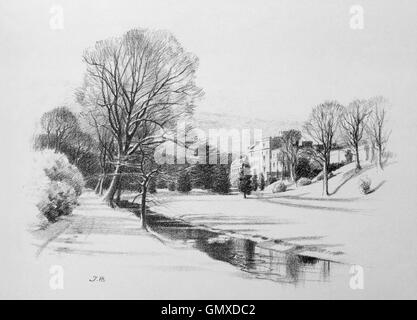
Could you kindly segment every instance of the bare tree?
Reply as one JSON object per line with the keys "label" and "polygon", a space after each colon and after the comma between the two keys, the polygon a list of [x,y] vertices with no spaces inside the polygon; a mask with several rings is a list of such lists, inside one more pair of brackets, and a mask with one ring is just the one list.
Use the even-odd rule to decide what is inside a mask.
{"label": "bare tree", "polygon": [[340,122],[340,116],[343,107],[336,101],[327,101],[313,108],[312,112],[308,120],[304,125],[304,129],[309,136],[318,144],[317,153],[322,163],[323,169],[323,189],[326,195],[329,195],[328,188],[328,170],[330,162],[330,154],[333,144],[338,126]]}
{"label": "bare tree", "polygon": [[[83,100],[83,104],[103,109],[107,116],[107,122],[116,142],[115,169],[110,186],[105,196],[105,200],[112,204],[119,184],[121,168],[140,147],[143,139],[135,140],[137,132],[141,125],[146,122],[155,123],[158,127],[163,128],[169,123],[175,121],[181,113],[190,113],[194,106],[194,100],[201,94],[201,90],[195,86],[195,73],[197,66],[197,58],[184,50],[173,36],[166,32],[154,32],[146,30],[132,30],[120,37],[98,42],[95,46],[84,53],[84,60],[87,65],[84,87],[79,91],[78,96]],[[154,113],[163,113],[170,115],[157,120]]]}
{"label": "bare tree", "polygon": [[[141,196],[141,204],[140,215],[143,228],[147,229],[146,222],[146,207],[148,190],[150,181],[157,175],[167,173],[164,166],[155,159],[156,150],[165,143],[175,143],[179,146],[186,146],[182,143],[178,142],[172,130],[168,131],[167,128],[171,128],[174,129],[172,121],[170,126],[167,122],[166,128],[163,131],[158,124],[158,123],[167,121],[169,119],[175,119],[179,116],[177,113],[177,117],[173,118],[173,115],[165,110],[160,110],[152,114],[154,121],[143,122],[140,126],[137,131],[135,142],[139,144],[138,148],[128,159],[122,166],[138,169],[139,173],[137,180],[140,186],[139,194],[134,198],[134,202],[137,197]],[[176,166],[176,170],[170,172],[171,176],[184,169],[184,168]]]}
{"label": "bare tree", "polygon": [[137,197],[141,196],[141,204],[140,215],[143,228],[147,229],[146,218],[146,207],[148,190],[149,184],[152,178],[157,175],[162,166],[155,162],[154,157],[154,148],[143,147],[141,146],[137,153],[137,158],[133,166],[140,170],[140,175],[138,178],[140,186],[140,190],[139,194],[135,197],[133,201],[135,201]]}
{"label": "bare tree", "polygon": [[74,149],[72,153],[73,163],[77,166],[82,157],[84,155],[90,151],[94,148],[94,142],[90,134],[87,133],[83,131],[77,129],[72,133],[70,137],[71,139],[71,145],[72,145]]}
{"label": "bare tree", "polygon": [[46,133],[47,139],[48,148],[54,148],[56,152],[61,151],[62,142],[69,138],[78,128],[78,121],[76,116],[66,107],[58,107],[48,112],[44,113],[41,119],[41,126],[45,133]]}
{"label": "bare tree", "polygon": [[98,194],[103,195],[103,185],[108,173],[110,167],[111,167],[114,160],[113,157],[115,149],[114,137],[109,128],[107,127],[106,116],[98,110],[89,110],[89,112],[83,114],[84,118],[86,119],[94,137],[96,138],[96,144],[98,156],[98,161],[100,168],[101,173],[99,177],[94,191]]}
{"label": "bare tree", "polygon": [[366,100],[353,100],[344,110],[342,114],[341,125],[343,133],[345,140],[350,147],[354,149],[355,154],[356,158],[356,166],[357,170],[361,170],[360,160],[359,153],[359,146],[363,138],[364,131],[366,126],[366,121],[370,114],[369,102]]}
{"label": "bare tree", "polygon": [[281,150],[285,158],[289,168],[291,180],[295,182],[296,179],[295,174],[295,170],[297,163],[299,146],[299,142],[301,138],[301,132],[297,130],[292,129],[287,131],[283,131],[280,141],[281,141]]}
{"label": "bare tree", "polygon": [[367,131],[371,141],[372,148],[377,150],[377,164],[379,168],[383,169],[383,163],[382,158],[386,150],[386,145],[389,139],[391,131],[387,130],[386,125],[387,120],[386,117],[386,109],[388,102],[384,97],[378,96],[371,99],[371,103],[372,111],[367,127]]}

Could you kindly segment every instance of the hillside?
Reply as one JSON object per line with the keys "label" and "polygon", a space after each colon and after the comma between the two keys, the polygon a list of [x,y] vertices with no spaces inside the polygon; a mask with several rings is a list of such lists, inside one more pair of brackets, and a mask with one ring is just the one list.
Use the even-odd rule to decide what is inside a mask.
{"label": "hillside", "polygon": [[[296,187],[294,184],[289,184],[286,193],[277,193],[276,196],[279,197],[282,195],[301,196],[315,197],[321,201],[327,199],[331,201],[331,199],[336,198],[340,199],[365,198],[374,197],[373,193],[381,188],[387,181],[391,174],[393,164],[388,164],[385,170],[380,170],[373,164],[363,161],[362,166],[362,170],[358,172],[355,171],[356,163],[351,163],[342,167],[332,173],[335,175],[329,179],[329,191],[332,197],[327,197],[323,196],[323,185],[322,181],[316,181],[309,185]],[[369,178],[372,182],[371,188],[372,192],[366,196],[361,194],[359,190],[359,182],[365,178]],[[264,193],[272,193],[272,184],[265,189]]]}
{"label": "hillside", "polygon": [[303,123],[295,121],[280,121],[279,119],[269,120],[245,117],[237,115],[202,112],[197,112],[194,116],[194,126],[208,132],[209,129],[236,129],[240,130],[245,129],[261,129],[264,137],[277,135],[279,131],[290,129],[301,129]]}

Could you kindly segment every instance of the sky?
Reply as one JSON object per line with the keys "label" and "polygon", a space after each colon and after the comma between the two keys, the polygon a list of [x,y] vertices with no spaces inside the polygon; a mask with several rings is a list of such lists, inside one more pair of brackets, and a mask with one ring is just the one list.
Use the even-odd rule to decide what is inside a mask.
{"label": "sky", "polygon": [[[74,89],[81,84],[85,67],[81,59],[83,51],[98,40],[120,35],[133,27],[170,30],[185,48],[199,57],[199,68],[197,72],[197,84],[205,90],[205,97],[198,103],[197,111],[224,113],[266,119],[305,121],[314,105],[328,99],[335,99],[344,104],[356,98],[367,98],[381,93],[393,103],[394,113],[408,114],[414,122],[417,113],[413,111],[417,85],[417,2],[412,0],[345,1],[331,0],[312,1],[302,0],[262,0],[258,1],[238,0],[217,1],[179,0],[121,0],[117,1],[99,0],[86,0],[10,1],[0,0],[0,69],[1,110],[9,118],[29,132],[31,124],[45,111],[62,104],[73,104]],[[360,5],[363,9],[363,29],[351,29],[352,5]],[[56,23],[56,18],[62,8],[62,25]]]}

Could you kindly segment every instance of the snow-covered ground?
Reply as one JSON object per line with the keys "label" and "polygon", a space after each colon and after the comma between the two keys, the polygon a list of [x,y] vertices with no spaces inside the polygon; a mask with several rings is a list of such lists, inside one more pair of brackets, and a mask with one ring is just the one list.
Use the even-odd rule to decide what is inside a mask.
{"label": "snow-covered ground", "polygon": [[[356,292],[349,290],[347,273],[335,283],[310,282],[299,284],[289,284],[257,279],[226,263],[211,259],[205,254],[194,249],[163,242],[140,228],[138,218],[129,211],[109,208],[91,192],[87,192],[80,198],[81,204],[72,214],[43,230],[36,229],[32,231],[31,245],[32,251],[15,253],[14,270],[8,270],[7,274],[18,275],[14,277],[3,277],[1,295],[6,298],[53,299],[235,299],[321,298],[330,297],[339,285],[343,288],[338,293],[339,298]],[[60,271],[62,271],[63,289],[55,288]],[[13,243],[10,248],[16,248]]]}
{"label": "snow-covered ground", "polygon": [[[417,252],[416,248],[415,183],[409,176],[415,176],[414,168],[407,172],[394,163],[379,173],[374,167],[362,172],[372,179],[374,187],[385,181],[377,190],[366,196],[360,194],[357,187],[358,176],[351,178],[328,199],[322,196],[320,183],[302,187],[279,194],[255,193],[245,200],[240,194],[216,195],[199,190],[186,195],[166,191],[157,193],[153,200],[153,210],[173,217],[177,217],[208,228],[225,230],[234,236],[249,236],[259,242],[259,246],[276,248],[343,262],[342,264],[332,264],[329,281],[305,281],[290,283],[275,282],[254,277],[225,262],[214,260],[205,253],[189,247],[162,241],[140,229],[138,218],[128,211],[110,209],[89,191],[81,197],[81,204],[72,215],[45,230],[29,234],[22,227],[22,220],[15,221],[10,216],[6,236],[18,240],[3,244],[2,254],[9,258],[3,266],[5,275],[1,278],[1,296],[9,298],[70,298],[205,299],[359,298],[417,298]],[[364,290],[353,290],[350,286],[351,280],[350,267],[354,264],[364,267]],[[63,266],[64,276],[64,290],[50,288],[51,266]],[[345,166],[330,182],[330,191],[334,191],[348,176],[350,168]],[[14,205],[28,220],[36,215],[36,208],[23,201]],[[103,276],[105,281],[89,281],[95,277]],[[276,243],[277,238],[284,241]]]}
{"label": "snow-covered ground", "polygon": [[[331,197],[322,196],[322,183],[318,182],[308,186],[290,188],[287,192],[275,194],[264,192],[253,193],[246,201],[238,194],[224,196],[220,195],[193,193],[186,195],[168,195],[160,192],[155,198],[154,210],[165,215],[183,219],[194,224],[222,230],[232,235],[238,234],[247,236],[259,241],[259,246],[307,255],[342,262],[347,266],[360,265],[366,270],[365,276],[371,296],[388,296],[392,294],[417,296],[417,292],[414,288],[417,283],[416,227],[417,223],[414,210],[416,202],[414,195],[416,188],[403,171],[393,162],[382,171],[368,164],[364,164],[364,168],[359,174],[355,173],[354,164],[340,168],[329,182]],[[371,179],[373,192],[367,195],[361,194],[358,187],[359,179],[366,176]],[[405,187],[405,182],[410,185]]]}

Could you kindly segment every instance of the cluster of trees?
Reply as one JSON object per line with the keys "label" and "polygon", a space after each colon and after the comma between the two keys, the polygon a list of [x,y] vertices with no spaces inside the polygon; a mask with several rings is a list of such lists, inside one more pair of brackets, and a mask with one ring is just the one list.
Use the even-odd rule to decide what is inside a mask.
{"label": "cluster of trees", "polygon": [[35,149],[51,149],[58,153],[62,153],[66,154],[71,163],[77,166],[85,176],[90,172],[94,173],[97,167],[97,159],[93,151],[95,144],[93,136],[83,130],[79,117],[68,108],[63,105],[43,114],[40,122],[41,128],[41,133],[35,137]]}
{"label": "cluster of trees", "polygon": [[[39,150],[46,149],[51,149],[58,153],[64,153],[73,165],[78,166],[83,174],[87,179],[87,186],[94,188],[97,194],[103,195],[104,191],[109,188],[115,169],[115,162],[116,144],[113,135],[101,125],[96,117],[90,113],[76,114],[66,107],[58,107],[43,114],[41,121],[42,132],[35,138],[35,148]],[[146,192],[155,193],[157,188],[175,190],[182,192],[188,192],[193,188],[201,188],[224,194],[231,192],[229,179],[230,169],[229,165],[223,164],[209,164],[209,153],[218,152],[215,148],[207,145],[206,149],[206,163],[175,165],[159,165],[157,172],[149,178]],[[117,203],[123,190],[141,190],[141,185],[136,177],[141,174],[140,167],[125,166],[116,194],[115,204]],[[143,162],[150,159],[142,158]]]}
{"label": "cluster of trees", "polygon": [[201,187],[221,193],[229,193],[230,187],[228,165],[197,164],[193,165],[177,165],[173,154],[174,164],[159,164],[154,157],[155,152],[163,143],[170,142],[187,149],[187,142],[181,142],[177,135],[177,123],[188,119],[192,116],[196,100],[202,96],[202,90],[195,85],[196,70],[199,62],[194,55],[184,50],[178,41],[169,32],[134,29],[121,36],[97,42],[94,46],[86,50],[83,55],[86,70],[82,86],[75,91],[76,101],[81,107],[81,112],[76,114],[66,107],[58,107],[44,114],[41,120],[41,132],[36,138],[35,145],[37,149],[50,149],[66,154],[70,162],[79,168],[86,180],[86,185],[96,190],[110,206],[118,205],[123,190],[136,190],[141,199],[141,219],[145,222],[147,194],[155,192],[157,187],[187,192],[193,187]]}
{"label": "cluster of trees", "polygon": [[[40,148],[50,148],[68,154],[70,161],[81,167],[86,167],[82,170],[88,179],[95,181],[97,193],[103,193],[103,197],[112,207],[119,199],[123,189],[135,185],[141,196],[141,218],[145,222],[146,204],[146,196],[156,176],[176,169],[156,163],[154,156],[155,149],[169,139],[175,139],[177,121],[192,116],[196,99],[202,95],[202,90],[195,85],[195,77],[198,61],[194,55],[184,50],[178,41],[169,32],[134,29],[121,36],[97,42],[94,46],[84,51],[83,58],[86,68],[83,84],[76,92],[77,101],[82,108],[81,114],[77,117],[65,107],[58,108],[45,114],[41,119],[43,132],[37,139],[36,146]],[[87,161],[91,153],[91,163]]]}
{"label": "cluster of trees", "polygon": [[[373,156],[376,152],[376,162],[379,168],[383,169],[383,156],[386,151],[386,147],[390,133],[387,129],[386,112],[387,101],[382,97],[377,97],[366,100],[355,100],[345,107],[340,104],[336,101],[327,101],[314,107],[307,122],[305,123],[304,128],[308,136],[312,138],[320,147],[315,150],[311,153],[320,163],[323,169],[323,191],[329,196],[328,185],[328,176],[330,165],[330,153],[338,137],[347,144],[353,151],[355,158],[357,171],[361,169],[359,153],[359,146],[366,140],[370,142]],[[371,160],[374,161],[374,155]]]}
{"label": "cluster of trees", "polygon": [[[66,154],[70,162],[78,167],[86,179],[86,185],[92,187],[112,206],[118,203],[123,189],[137,190],[141,198],[141,219],[145,221],[147,193],[156,191],[158,185],[185,192],[196,186],[222,193],[229,193],[229,165],[198,164],[193,166],[160,164],[155,161],[154,155],[157,148],[168,141],[181,144],[177,138],[176,126],[179,121],[192,116],[196,100],[202,95],[202,91],[195,83],[198,60],[194,55],[186,51],[169,32],[134,29],[121,36],[97,42],[82,54],[86,69],[82,86],[76,90],[76,98],[83,111],[77,115],[66,107],[59,107],[44,114],[41,120],[41,133],[36,138],[35,146],[39,149],[47,148]],[[355,152],[358,170],[360,166],[358,147],[366,135],[371,143],[372,149],[377,155],[377,164],[382,167],[382,158],[389,135],[386,129],[386,114],[383,97],[367,100],[355,100],[345,108],[335,101],[328,101],[314,108],[304,128],[308,135],[321,147],[310,151],[310,155],[323,166],[325,191],[328,195],[327,176],[330,164],[330,153],[336,138],[337,131],[342,128],[342,135]],[[291,179],[295,181],[299,171],[301,131],[288,129],[280,138],[281,154]],[[247,175],[243,167],[239,186],[245,197],[253,190],[265,188],[265,177]],[[181,147],[188,147],[183,141]]]}
{"label": "cluster of trees", "polygon": [[[310,178],[317,177],[318,180],[323,180],[323,192],[329,196],[328,182],[329,174],[345,163],[351,162],[354,156],[357,171],[362,169],[359,149],[361,145],[367,145],[371,151],[371,162],[375,161],[378,167],[382,169],[384,164],[383,160],[390,132],[387,128],[387,100],[379,96],[366,100],[355,100],[345,107],[336,101],[327,101],[314,107],[303,127],[306,137],[311,138],[314,144],[307,146],[299,146],[302,135],[301,131],[294,129],[283,131],[280,136],[271,141],[272,147],[280,150],[278,156],[282,166],[281,179],[287,177],[294,183],[301,178]],[[257,176],[251,174],[247,164],[243,163],[241,170],[239,182],[239,188],[245,198],[252,190],[257,190],[259,185]],[[346,162],[336,163],[330,163],[330,153],[338,145],[343,145],[350,148],[345,152]],[[273,177],[269,177],[269,184],[275,181]],[[263,180],[261,189],[262,191],[265,184],[265,180]]]}
{"label": "cluster of trees", "polygon": [[227,158],[231,162],[230,154],[223,154],[216,148],[206,143],[205,148],[205,152],[203,161],[194,165],[191,169],[191,178],[193,187],[200,188],[213,191],[217,193],[226,194],[230,192],[230,166],[227,164],[214,164],[210,163],[210,157],[213,156],[217,159]]}

